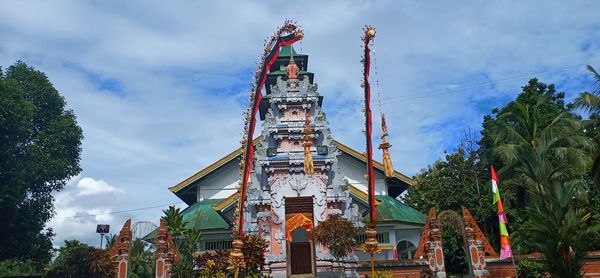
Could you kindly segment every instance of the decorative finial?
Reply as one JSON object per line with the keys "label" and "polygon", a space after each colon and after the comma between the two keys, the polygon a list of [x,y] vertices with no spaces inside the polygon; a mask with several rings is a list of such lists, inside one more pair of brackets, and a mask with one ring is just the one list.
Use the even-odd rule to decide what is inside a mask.
{"label": "decorative finial", "polygon": [[364,29],[365,33],[364,37],[363,39],[367,42],[371,40],[375,37],[376,33],[376,31],[374,27],[369,25],[366,25]]}
{"label": "decorative finial", "polygon": [[389,149],[392,145],[386,139],[388,135],[387,125],[386,123],[385,116],[382,112],[382,117],[381,121],[382,121],[381,144],[379,145],[379,149],[381,149],[383,153],[383,160],[384,170],[385,176],[389,178],[394,176],[394,172],[393,165],[390,153],[389,154]]}
{"label": "decorative finial", "polygon": [[293,49],[290,45],[290,59],[287,67],[286,68],[286,72],[288,79],[296,79],[298,78],[299,70],[300,70],[298,66],[296,64],[294,59],[293,50]]}
{"label": "decorative finial", "polygon": [[298,30],[297,32],[296,30],[295,36],[298,40],[302,40],[304,36],[304,34],[302,30]]}
{"label": "decorative finial", "polygon": [[310,115],[309,111],[306,111],[305,123],[303,143],[304,151],[304,170],[307,175],[311,175],[314,174],[314,166],[310,148],[312,145],[312,137],[311,139],[310,135],[312,132],[311,126]]}
{"label": "decorative finial", "polygon": [[382,141],[386,141],[386,137],[388,136],[387,123],[386,125],[385,115],[383,112],[381,116],[382,117],[382,121],[381,119],[382,125],[382,132],[381,137]]}

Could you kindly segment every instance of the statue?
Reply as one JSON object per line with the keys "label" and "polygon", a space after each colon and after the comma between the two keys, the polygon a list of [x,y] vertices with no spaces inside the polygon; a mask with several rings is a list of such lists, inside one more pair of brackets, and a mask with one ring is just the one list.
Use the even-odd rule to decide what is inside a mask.
{"label": "statue", "polygon": [[299,68],[296,64],[292,55],[289,62],[288,66],[286,68],[287,75],[288,79],[296,79],[298,78]]}

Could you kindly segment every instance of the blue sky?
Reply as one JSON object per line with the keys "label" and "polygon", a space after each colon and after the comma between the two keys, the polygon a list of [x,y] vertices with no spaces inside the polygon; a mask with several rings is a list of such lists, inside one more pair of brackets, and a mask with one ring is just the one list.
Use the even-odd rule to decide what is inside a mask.
{"label": "blue sky", "polygon": [[[597,15],[600,5],[597,1],[497,1],[330,1],[274,2],[239,1],[210,3],[188,1],[1,1],[0,7],[0,65],[7,67],[19,59],[46,73],[74,111],[84,132],[81,175],[73,179],[64,191],[56,194],[57,217],[49,224],[58,233],[55,242],[59,246],[64,239],[76,238],[92,244],[98,243],[94,228],[97,223],[109,223],[116,232],[125,220],[159,222],[160,208],[113,214],[107,212],[154,206],[179,201],[166,189],[238,147],[242,128],[242,112],[246,104],[250,83],[264,40],[286,19],[295,19],[305,30],[305,39],[296,45],[297,51],[310,55],[309,68],[315,75],[334,137],[358,150],[363,149],[360,76],[361,35],[364,24],[374,25],[378,31],[374,46],[377,70],[372,76],[373,89],[381,94],[382,107],[387,116],[395,167],[410,176],[443,155],[444,150],[452,150],[466,130],[480,131],[482,117],[515,97],[528,79],[537,76],[543,82],[556,84],[569,100],[594,84],[584,67],[588,63],[600,68],[600,19]],[[375,98],[372,105],[376,116],[380,112]]]}

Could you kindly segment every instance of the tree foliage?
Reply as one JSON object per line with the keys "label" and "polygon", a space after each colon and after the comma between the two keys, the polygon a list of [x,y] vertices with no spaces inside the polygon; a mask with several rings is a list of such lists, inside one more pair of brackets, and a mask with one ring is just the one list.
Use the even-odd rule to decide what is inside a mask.
{"label": "tree foliage", "polygon": [[196,263],[197,264],[204,267],[202,272],[200,273],[200,277],[206,278],[213,277],[226,276],[229,266],[229,257],[230,253],[229,250],[220,250],[213,252],[205,252],[195,257]]}
{"label": "tree foliage", "polygon": [[113,263],[107,250],[98,249],[87,245],[76,240],[65,241],[65,246],[59,249],[59,254],[52,266],[48,274],[48,278],[77,278],[81,277],[94,278],[111,278],[115,276]]}
{"label": "tree foliage", "polygon": [[332,256],[337,260],[338,264],[341,264],[341,260],[354,250],[358,245],[357,239],[358,235],[358,230],[351,221],[344,218],[338,214],[328,215],[328,218],[315,227],[313,234],[315,240],[328,248]]}
{"label": "tree foliage", "polygon": [[592,247],[590,240],[600,229],[600,223],[590,223],[591,214],[586,208],[577,208],[574,203],[579,196],[577,186],[573,183],[563,183],[555,182],[544,187],[544,199],[536,201],[528,210],[531,218],[531,224],[528,228],[530,240],[537,250],[543,253],[550,272],[558,277],[581,277],[580,270],[583,265],[583,260]]}
{"label": "tree foliage", "polygon": [[261,236],[245,234],[242,238],[243,245],[242,248],[242,252],[244,255],[244,260],[245,266],[247,273],[256,273],[263,269],[265,262],[265,251],[269,244]]}
{"label": "tree foliage", "polygon": [[171,269],[172,277],[177,278],[190,278],[194,277],[193,269],[194,263],[193,253],[196,251],[201,240],[201,234],[200,230],[188,228],[188,223],[183,220],[183,216],[180,209],[170,205],[169,209],[163,210],[164,216],[161,218],[165,221],[170,233],[174,239],[174,246],[176,254],[176,260]]}
{"label": "tree foliage", "polygon": [[21,277],[24,276],[33,276],[42,275],[44,272],[44,266],[36,262],[28,260],[24,261],[16,260],[5,260],[0,262],[0,275]]}
{"label": "tree foliage", "polygon": [[[564,94],[557,92],[554,86],[542,83],[535,79],[530,80],[516,99],[504,106],[493,110],[491,114],[484,117],[480,141],[472,159],[466,154],[462,143],[455,152],[446,155],[445,160],[438,161],[417,176],[418,185],[409,190],[404,202],[425,211],[434,206],[439,210],[449,209],[456,210],[462,205],[475,212],[478,204],[472,198],[476,182],[482,179],[489,180],[488,165],[494,164],[498,170],[501,181],[500,188],[505,210],[508,216],[513,249],[517,253],[543,252],[546,258],[547,269],[559,277],[578,277],[582,259],[590,248],[599,246],[598,224],[600,208],[599,186],[592,186],[590,171],[597,174],[599,162],[598,153],[600,108],[600,75],[590,69],[597,81],[594,93],[583,93],[573,105],[565,105]],[[484,204],[475,217],[493,243],[497,244],[498,219],[494,208],[487,205],[492,203],[490,185],[486,182],[485,191],[477,196],[483,198]],[[570,111],[569,107],[580,107],[591,113],[589,120],[584,120]],[[476,181],[470,176],[469,160],[475,161],[475,168],[483,171]]]}
{"label": "tree foliage", "polygon": [[574,100],[574,108],[581,109],[589,114],[589,118],[584,122],[588,136],[593,139],[597,147],[593,152],[591,157],[592,161],[590,174],[594,181],[597,188],[600,188],[600,146],[600,121],[600,75],[592,66],[588,65],[587,68],[596,82],[591,92],[583,92]]}
{"label": "tree foliage", "polygon": [[50,262],[52,245],[50,241],[53,235],[52,229],[43,229],[54,212],[52,192],[62,190],[69,179],[81,171],[79,165],[81,149],[82,131],[77,125],[74,113],[67,109],[64,99],[53,86],[44,73],[38,71],[22,62],[17,62],[4,72],[0,72],[0,212],[0,221],[3,225],[3,235],[0,239],[0,259],[29,259],[42,263]]}
{"label": "tree foliage", "polygon": [[466,253],[466,241],[463,220],[460,214],[453,210],[447,210],[439,213],[438,218],[440,221],[441,226],[445,266],[448,273],[461,274],[468,273],[468,265]]}
{"label": "tree foliage", "polygon": [[154,273],[155,263],[154,256],[151,250],[151,244],[139,238],[131,241],[131,245],[129,257],[129,263],[130,269],[129,278],[154,278]]}

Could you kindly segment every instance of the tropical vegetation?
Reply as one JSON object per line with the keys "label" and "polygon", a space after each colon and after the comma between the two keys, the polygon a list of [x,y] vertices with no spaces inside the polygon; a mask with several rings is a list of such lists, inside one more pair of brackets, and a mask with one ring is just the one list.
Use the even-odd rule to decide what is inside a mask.
{"label": "tropical vegetation", "polygon": [[59,254],[52,265],[47,275],[50,278],[76,278],[80,277],[97,278],[107,278],[114,277],[114,268],[113,263],[107,250],[99,249],[80,242],[76,240],[65,240],[65,245],[58,250]]}
{"label": "tropical vegetation", "polygon": [[[599,183],[600,171],[600,138],[598,130],[600,115],[600,75],[591,67],[587,67],[596,81],[593,92],[583,92],[573,103],[565,104],[563,92],[557,92],[553,85],[547,85],[535,79],[529,81],[515,99],[502,107],[493,109],[491,114],[484,117],[480,137],[468,131],[455,151],[446,153],[445,158],[434,163],[416,176],[417,185],[410,188],[404,199],[406,203],[424,211],[434,206],[438,211],[458,211],[463,205],[470,210],[492,243],[498,249],[498,220],[495,207],[492,202],[489,172],[490,165],[494,165],[501,178],[500,191],[508,218],[514,252],[523,254],[537,252],[544,254],[544,268],[557,277],[579,277],[583,259],[590,250],[600,247],[599,227],[600,213]],[[452,261],[450,268],[460,266],[455,271],[466,273],[468,265],[462,264],[463,242],[451,229],[445,228],[443,237],[451,243],[445,245],[446,257]],[[584,118],[577,113],[582,112],[589,114]]]}
{"label": "tropical vegetation", "polygon": [[0,221],[3,231],[0,237],[0,260],[10,260],[31,261],[41,266],[49,263],[52,256],[52,239],[54,232],[46,225],[54,213],[54,200],[52,193],[62,190],[70,178],[81,172],[79,165],[81,150],[82,130],[77,124],[74,113],[66,107],[65,100],[54,87],[45,74],[20,61],[4,70],[0,69],[0,212]]}

